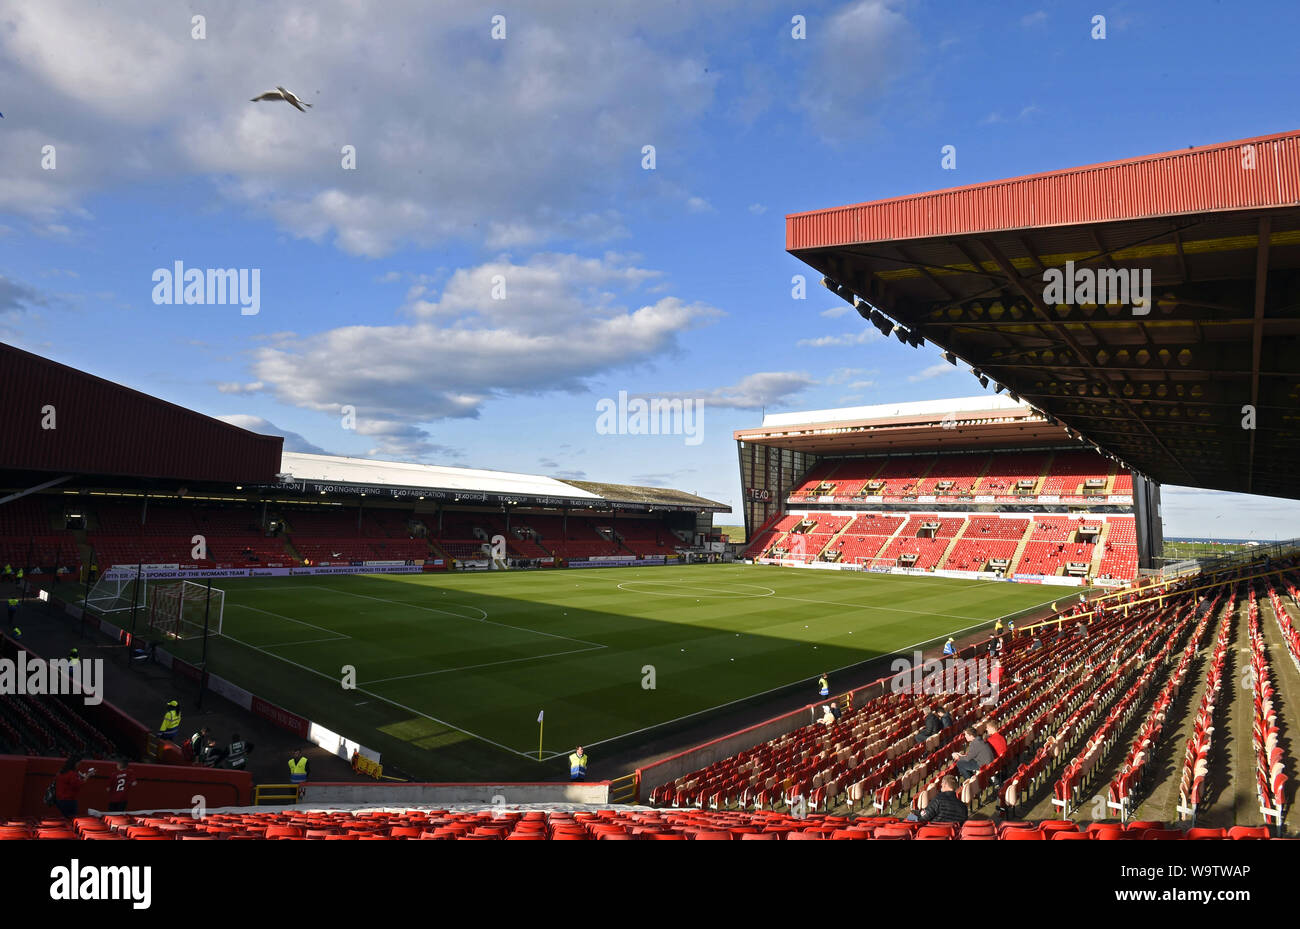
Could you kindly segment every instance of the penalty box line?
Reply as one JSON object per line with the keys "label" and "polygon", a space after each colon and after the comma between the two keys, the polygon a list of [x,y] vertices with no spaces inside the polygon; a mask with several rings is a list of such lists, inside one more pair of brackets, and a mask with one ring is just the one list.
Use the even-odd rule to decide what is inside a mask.
{"label": "penalty box line", "polygon": [[[398,702],[358,687],[354,691],[441,725],[513,754],[532,759],[534,753],[518,751],[481,735]],[[278,661],[284,662],[312,674],[338,684],[338,678],[268,651],[264,648],[249,643],[230,635],[224,635],[239,644],[262,653]]]}
{"label": "penalty box line", "polygon": [[604,645],[593,646],[533,656],[528,656],[438,670],[408,674],[373,680],[365,682],[371,686],[392,681],[444,674],[514,663],[581,653],[608,648]]}
{"label": "penalty box line", "polygon": [[[328,628],[315,625],[311,623],[255,607],[231,601],[229,605],[261,613],[302,625],[324,632],[330,633],[332,637],[328,639],[308,640],[315,642],[352,639],[352,636]],[[291,643],[280,643],[285,645],[306,643]]]}
{"label": "penalty box line", "polygon": [[[317,585],[301,585],[314,587],[348,595],[392,604],[396,606],[412,608],[454,617],[467,621],[487,624],[542,636],[560,639],[592,647],[607,647],[600,643],[596,643],[574,637],[551,633],[525,627],[521,627],[486,619],[477,620],[447,611],[411,603],[406,603],[379,597],[330,588],[324,588]],[[480,609],[475,606],[470,609]]]}

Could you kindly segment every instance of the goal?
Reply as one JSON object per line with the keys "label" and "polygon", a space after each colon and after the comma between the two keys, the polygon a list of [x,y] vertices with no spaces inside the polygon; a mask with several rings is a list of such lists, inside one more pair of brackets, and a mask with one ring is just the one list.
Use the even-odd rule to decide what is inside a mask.
{"label": "goal", "polygon": [[136,571],[110,571],[101,576],[95,583],[85,600],[85,605],[99,614],[107,616],[113,614],[131,611],[134,606],[144,607],[147,602],[146,596],[148,581],[146,576],[141,576],[137,582]]}
{"label": "goal", "polygon": [[206,585],[188,581],[154,582],[148,589],[147,627],[171,638],[180,640],[200,638],[204,635],[205,615],[209,635],[221,635],[224,601],[224,591],[214,587],[210,589],[211,597],[209,604],[209,589]]}

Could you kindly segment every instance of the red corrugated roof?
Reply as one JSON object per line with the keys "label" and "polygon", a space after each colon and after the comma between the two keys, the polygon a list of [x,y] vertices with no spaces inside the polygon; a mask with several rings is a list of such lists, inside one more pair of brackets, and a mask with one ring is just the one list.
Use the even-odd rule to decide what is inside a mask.
{"label": "red corrugated roof", "polygon": [[[1300,130],[1207,146],[847,206],[787,215],[786,248],[791,251],[851,244],[1051,226],[1109,222],[1182,214],[1300,205]],[[1254,168],[1245,169],[1246,146],[1253,146]]]}
{"label": "red corrugated roof", "polygon": [[[13,347],[0,344],[0,469],[228,483],[273,483],[280,467],[283,438],[257,434]],[[52,407],[52,420],[44,411]]]}

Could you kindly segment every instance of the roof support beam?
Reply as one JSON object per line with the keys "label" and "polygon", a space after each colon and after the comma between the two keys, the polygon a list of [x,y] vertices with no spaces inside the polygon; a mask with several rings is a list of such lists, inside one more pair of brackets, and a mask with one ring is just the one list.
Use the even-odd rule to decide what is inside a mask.
{"label": "roof support beam", "polygon": [[[1040,294],[1028,286],[1010,262],[991,239],[984,238],[980,240],[1009,283],[1027,299],[1042,319],[1050,319],[1051,315]],[[1125,403],[1135,422],[1139,423],[1165,455],[1168,461],[1190,478],[1191,474],[1160,440],[1141,418],[1135,415],[1130,404]],[[1061,330],[1060,335],[1061,339],[1072,348],[1078,357],[1086,360],[1090,356],[1071,335],[1068,330]],[[1089,360],[1089,366],[1099,381],[1110,382]]]}
{"label": "roof support beam", "polygon": [[[1254,326],[1252,352],[1252,365],[1251,404],[1253,410],[1258,410],[1264,315],[1271,234],[1271,217],[1267,214],[1260,216],[1255,281]],[[1256,429],[1250,429],[1249,434],[1248,469],[1246,475],[1246,490],[1252,492],[1254,472],[1256,437]]]}

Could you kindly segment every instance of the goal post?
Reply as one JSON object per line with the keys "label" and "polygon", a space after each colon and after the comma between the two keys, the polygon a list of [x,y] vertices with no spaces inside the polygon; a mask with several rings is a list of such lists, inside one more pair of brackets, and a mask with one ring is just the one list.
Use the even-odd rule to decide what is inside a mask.
{"label": "goal post", "polygon": [[110,571],[99,577],[85,599],[84,605],[99,614],[105,616],[130,611],[137,606],[142,608],[147,606],[148,578],[142,574],[138,577],[135,569],[128,572],[122,571]]}
{"label": "goal post", "polygon": [[209,635],[221,636],[224,605],[224,590],[191,581],[155,582],[148,590],[147,624],[149,628],[169,638],[180,640],[202,638],[206,624]]}

